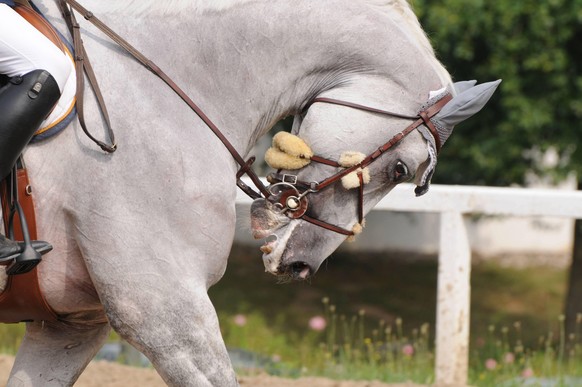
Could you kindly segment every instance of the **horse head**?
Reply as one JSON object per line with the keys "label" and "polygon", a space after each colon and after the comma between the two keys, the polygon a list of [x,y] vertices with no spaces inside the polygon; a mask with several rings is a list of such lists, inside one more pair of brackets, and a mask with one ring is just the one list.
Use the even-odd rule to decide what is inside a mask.
{"label": "horse head", "polygon": [[[308,109],[296,116],[291,133],[278,133],[273,140],[273,147],[267,151],[266,160],[277,172],[269,176],[269,198],[254,200],[251,210],[253,234],[256,239],[268,239],[261,249],[266,270],[271,273],[297,279],[305,279],[316,272],[324,260],[346,239],[353,239],[365,226],[364,215],[399,183],[414,182],[417,186],[415,192],[418,197],[427,192],[436,166],[438,152],[456,125],[479,111],[490,98],[501,80],[475,86],[475,81],[460,82],[426,94],[426,102],[419,106],[411,106],[403,113],[383,110],[382,105],[392,105],[394,97],[372,98],[372,102],[361,104],[354,101],[367,100],[365,95],[341,92],[340,96],[349,95],[350,101],[332,98],[316,98]],[[326,97],[335,95],[331,91]]]}

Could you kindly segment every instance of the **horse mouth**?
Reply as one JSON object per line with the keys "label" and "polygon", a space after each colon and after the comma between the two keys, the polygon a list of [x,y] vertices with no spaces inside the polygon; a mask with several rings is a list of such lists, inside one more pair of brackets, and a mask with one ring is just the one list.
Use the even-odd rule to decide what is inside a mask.
{"label": "horse mouth", "polygon": [[308,263],[300,260],[293,260],[293,251],[289,248],[288,243],[292,234],[300,222],[297,220],[292,220],[285,216],[278,213],[272,209],[269,203],[261,199],[257,199],[251,207],[251,224],[252,234],[255,239],[265,239],[264,244],[260,248],[264,265],[266,271],[278,277],[284,282],[288,280],[304,280],[310,277],[314,271]]}
{"label": "horse mouth", "polygon": [[295,226],[293,221],[288,227],[280,228],[268,234],[264,244],[259,248],[263,254],[262,257],[266,272],[276,275],[282,274],[281,270],[282,266],[283,258],[287,249],[287,243],[296,225]]}

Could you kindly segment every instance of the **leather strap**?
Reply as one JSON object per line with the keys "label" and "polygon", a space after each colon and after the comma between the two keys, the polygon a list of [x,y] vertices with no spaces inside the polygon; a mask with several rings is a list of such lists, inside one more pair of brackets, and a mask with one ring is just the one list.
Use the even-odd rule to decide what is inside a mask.
{"label": "leather strap", "polygon": [[[88,56],[83,45],[80,33],[80,27],[74,14],[66,4],[64,0],[59,0],[58,4],[64,19],[73,38],[74,53],[75,57],[76,81],[76,103],[78,116],[81,127],[85,134],[105,152],[112,153],[117,149],[117,145],[107,109],[99,86]],[[86,74],[97,101],[98,106],[102,115],[111,145],[104,143],[93,136],[89,131],[86,124],[84,116],[84,90],[85,86],[84,79],[84,74]]]}
{"label": "leather strap", "polygon": [[331,224],[320,220],[318,219],[312,218],[304,214],[301,218],[301,219],[318,226],[328,230],[331,231],[348,236],[350,236],[354,235],[354,233],[350,231]]}
{"label": "leather strap", "polygon": [[[101,21],[91,12],[86,9],[74,0],[59,0],[62,4],[66,3],[75,10],[82,14],[84,18],[93,24],[115,42],[123,48],[139,62],[150,71],[161,79],[186,103],[213,132],[220,140],[231,154],[240,167],[245,170],[244,174],[247,174],[255,185],[264,196],[268,196],[269,192],[254,171],[247,168],[245,161],[239,153],[218,128],[209,118],[172,79],[167,76],[157,65],[142,54],[130,44]],[[252,189],[239,180],[236,184],[240,187],[243,186],[248,187],[244,191],[248,194]],[[252,193],[251,197],[258,195],[257,193]],[[64,19],[71,19],[68,15]],[[65,5],[63,8],[68,9]],[[76,30],[79,29],[77,24]]]}
{"label": "leather strap", "polygon": [[308,103],[304,109],[304,111],[308,109],[311,105],[318,102],[322,103],[326,103],[339,105],[361,110],[392,116],[399,118],[406,119],[415,119],[419,116],[406,115],[376,108],[371,107],[351,102],[330,98],[324,97],[319,97],[314,99],[309,103]]}
{"label": "leather strap", "polygon": [[[8,276],[5,289],[0,295],[0,323],[16,323],[24,321],[57,321],[58,317],[46,301],[39,285],[37,266],[28,273]],[[36,221],[32,193],[26,169],[20,167],[17,171],[17,178],[19,201],[25,213],[31,239],[37,239]],[[8,229],[11,198],[10,200],[11,185],[10,176],[1,182],[0,191],[6,236],[9,235]],[[23,240],[18,215],[14,219],[14,235],[16,240]]]}

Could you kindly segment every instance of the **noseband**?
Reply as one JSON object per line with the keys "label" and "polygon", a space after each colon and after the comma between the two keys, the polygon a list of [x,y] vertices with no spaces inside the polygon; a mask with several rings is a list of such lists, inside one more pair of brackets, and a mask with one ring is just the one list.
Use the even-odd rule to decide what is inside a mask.
{"label": "noseband", "polygon": [[[315,103],[325,103],[339,105],[388,116],[406,119],[414,119],[415,121],[393,137],[375,151],[367,156],[360,162],[337,173],[319,182],[307,182],[298,180],[297,175],[283,174],[279,171],[267,176],[267,180],[271,185],[267,188],[268,194],[264,197],[283,213],[293,219],[301,219],[331,231],[348,236],[354,235],[354,231],[345,229],[311,217],[306,214],[309,204],[308,195],[317,193],[339,181],[349,174],[355,172],[359,180],[358,195],[358,223],[362,224],[364,218],[363,209],[364,181],[362,170],[371,164],[387,151],[399,143],[409,134],[423,124],[428,128],[435,140],[436,148],[439,153],[441,146],[440,136],[434,125],[430,120],[453,98],[450,94],[445,94],[441,99],[415,116],[409,116],[340,100],[329,98],[315,98],[307,107]],[[311,161],[338,168],[342,167],[338,162],[318,156],[311,156]]]}

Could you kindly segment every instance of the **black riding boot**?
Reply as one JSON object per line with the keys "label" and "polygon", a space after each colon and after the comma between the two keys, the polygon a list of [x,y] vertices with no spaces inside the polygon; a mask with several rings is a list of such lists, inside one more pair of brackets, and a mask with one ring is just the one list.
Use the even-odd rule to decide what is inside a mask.
{"label": "black riding boot", "polygon": [[[10,172],[19,156],[34,134],[60,97],[60,91],[57,83],[49,72],[42,70],[35,70],[23,76],[11,78],[7,84],[0,89],[0,179],[4,179]],[[26,249],[20,244],[1,236],[0,241],[0,262],[5,262],[14,259],[12,266],[34,267],[40,260],[40,255],[51,250],[50,244],[40,241],[33,241],[32,246],[38,254],[21,254]]]}

